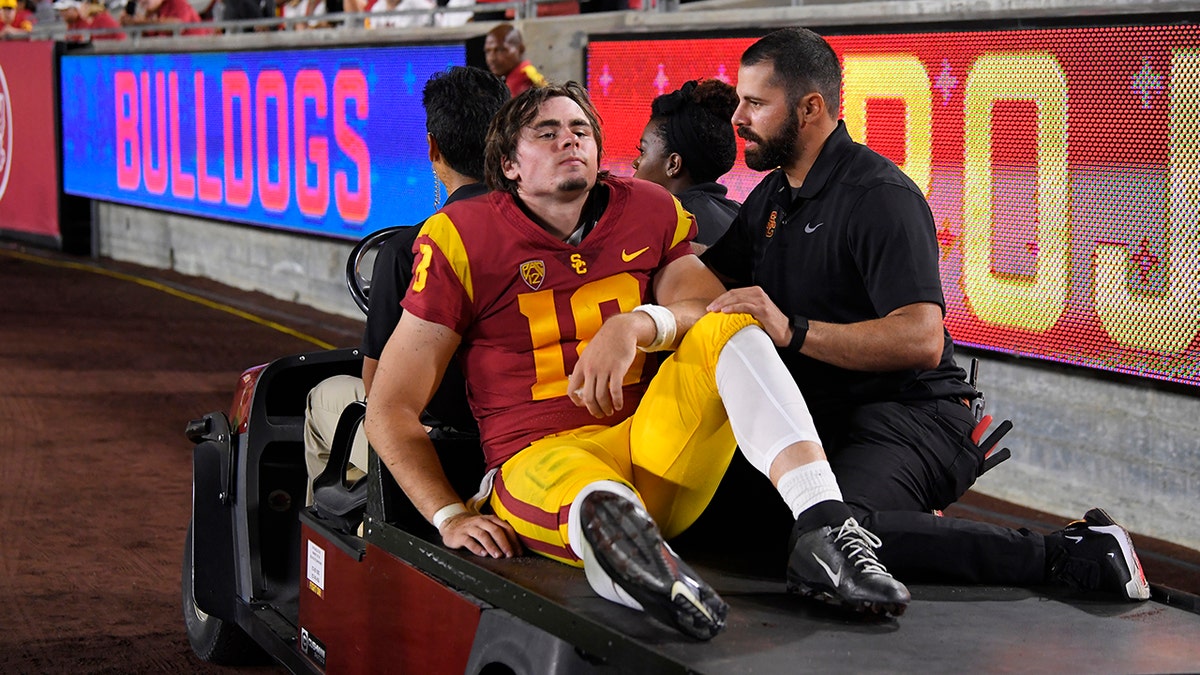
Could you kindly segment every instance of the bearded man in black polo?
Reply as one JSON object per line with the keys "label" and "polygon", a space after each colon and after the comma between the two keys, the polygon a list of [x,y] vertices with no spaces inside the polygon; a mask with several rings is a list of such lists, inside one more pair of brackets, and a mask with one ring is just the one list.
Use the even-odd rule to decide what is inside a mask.
{"label": "bearded man in black polo", "polygon": [[[859,520],[882,540],[878,558],[901,580],[1016,585],[1062,584],[1117,593],[1133,601],[1149,598],[1149,589],[1128,533],[1099,508],[1049,536],[934,515],[966,493],[982,470],[986,458],[970,403],[978,394],[954,359],[953,342],[943,323],[944,306],[933,217],[922,192],[894,163],[851,139],[838,116],[842,74],[837,55],[822,37],[806,29],[788,28],[766,35],[742,54],[737,83],[739,105],[731,120],[744,140],[746,165],[769,173],[749,196],[725,235],[702,259],[733,288],[708,306],[711,311],[750,313],[763,324],[804,395],[845,500]],[[793,553],[788,577],[803,578],[812,562]]]}

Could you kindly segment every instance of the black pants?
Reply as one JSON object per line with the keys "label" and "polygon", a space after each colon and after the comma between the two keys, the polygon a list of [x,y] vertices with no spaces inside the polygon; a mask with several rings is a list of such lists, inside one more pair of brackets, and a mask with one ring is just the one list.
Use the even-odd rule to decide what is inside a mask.
{"label": "black pants", "polygon": [[936,516],[931,511],[949,506],[971,487],[978,475],[984,452],[969,438],[976,423],[968,407],[958,401],[942,400],[911,403],[876,403],[817,418],[818,431],[845,500],[861,523],[884,541],[878,557],[900,581],[1013,585],[1037,585],[1044,581],[1045,545],[1044,536],[1023,529],[1015,530],[969,520]]}

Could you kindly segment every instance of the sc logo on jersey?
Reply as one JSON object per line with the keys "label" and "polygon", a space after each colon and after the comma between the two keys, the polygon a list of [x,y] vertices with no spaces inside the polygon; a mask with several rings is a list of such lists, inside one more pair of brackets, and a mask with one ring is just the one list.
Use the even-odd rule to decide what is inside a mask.
{"label": "sc logo on jersey", "polygon": [[576,253],[570,255],[570,265],[578,275],[583,275],[587,273],[587,262],[582,258],[581,254]]}

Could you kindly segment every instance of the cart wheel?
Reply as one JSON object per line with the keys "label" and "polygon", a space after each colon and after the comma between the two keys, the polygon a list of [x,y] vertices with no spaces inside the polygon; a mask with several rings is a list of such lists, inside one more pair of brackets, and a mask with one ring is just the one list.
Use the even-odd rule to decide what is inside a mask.
{"label": "cart wheel", "polygon": [[183,555],[181,580],[183,617],[189,642],[196,655],[204,661],[224,665],[248,665],[266,663],[266,655],[239,626],[227,622],[205,613],[195,604],[193,582],[193,524],[189,524]]}

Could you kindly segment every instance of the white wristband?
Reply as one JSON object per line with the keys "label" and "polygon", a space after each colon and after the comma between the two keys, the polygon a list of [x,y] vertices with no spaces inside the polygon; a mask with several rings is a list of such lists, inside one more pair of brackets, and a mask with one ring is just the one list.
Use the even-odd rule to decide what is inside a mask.
{"label": "white wristband", "polygon": [[432,518],[432,522],[436,529],[440,532],[442,525],[451,518],[468,512],[467,507],[461,503],[453,503],[439,509]]}
{"label": "white wristband", "polygon": [[636,306],[633,311],[645,313],[651,317],[656,327],[656,335],[651,344],[644,347],[639,345],[638,349],[644,352],[650,352],[659,351],[670,348],[674,343],[677,329],[675,317],[671,310],[662,306],[650,304]]}

